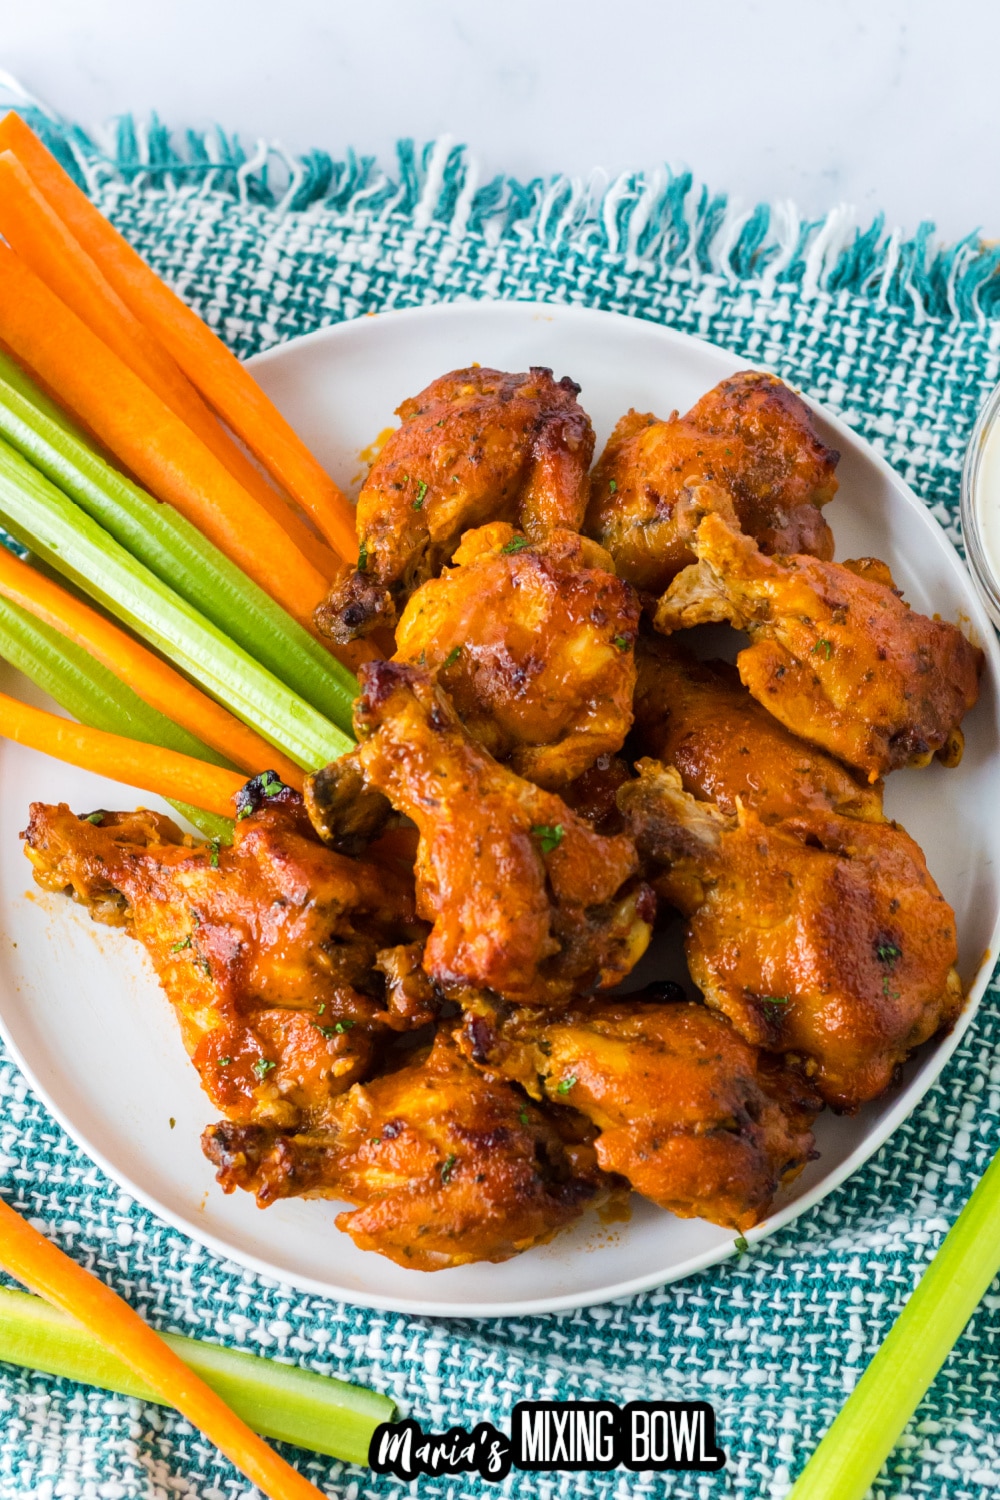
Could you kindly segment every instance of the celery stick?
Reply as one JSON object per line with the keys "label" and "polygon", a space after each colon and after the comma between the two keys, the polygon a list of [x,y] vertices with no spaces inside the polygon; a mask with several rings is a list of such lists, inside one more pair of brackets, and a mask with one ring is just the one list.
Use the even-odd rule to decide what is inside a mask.
{"label": "celery stick", "polygon": [[[369,1441],[379,1423],[391,1420],[396,1407],[390,1398],[338,1380],[221,1346],[164,1333],[162,1339],[259,1434],[323,1454],[363,1465],[367,1462]],[[122,1362],[68,1316],[35,1296],[0,1288],[0,1360],[159,1404],[165,1404]]]}
{"label": "celery stick", "polygon": [[992,1161],[896,1321],[839,1414],[810,1459],[788,1497],[793,1500],[862,1500],[1000,1268],[1000,1153]]}
{"label": "celery stick", "polygon": [[76,718],[92,727],[165,747],[234,771],[239,769],[227,758],[141,699],[128,685],[81,646],[12,601],[0,596],[0,654]]}
{"label": "celery stick", "polygon": [[[234,770],[238,767],[140,698],[126,684],[83,648],[11,601],[0,596],[0,655],[42,689],[73,717],[92,727],[173,750]],[[231,843],[234,822],[206,810],[169,799],[176,810],[207,837]]]}
{"label": "celery stick", "polygon": [[158,503],[101,458],[88,442],[12,362],[0,353],[0,434],[141,563],[307,702],[342,729],[350,733],[352,703],[359,690],[355,679],[333,656],[170,505]]}
{"label": "celery stick", "polygon": [[44,477],[18,451],[0,439],[0,522],[18,539],[116,615],[304,769],[315,769],[350,749],[352,741],[128,553],[85,512]]}

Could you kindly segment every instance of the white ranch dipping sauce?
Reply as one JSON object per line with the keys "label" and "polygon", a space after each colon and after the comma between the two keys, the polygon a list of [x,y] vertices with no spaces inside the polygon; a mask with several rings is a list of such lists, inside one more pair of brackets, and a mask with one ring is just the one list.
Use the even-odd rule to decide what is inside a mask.
{"label": "white ranch dipping sauce", "polygon": [[1000,625],[1000,387],[996,387],[981,412],[968,445],[962,477],[961,514],[964,541],[971,571],[984,603],[995,624]]}

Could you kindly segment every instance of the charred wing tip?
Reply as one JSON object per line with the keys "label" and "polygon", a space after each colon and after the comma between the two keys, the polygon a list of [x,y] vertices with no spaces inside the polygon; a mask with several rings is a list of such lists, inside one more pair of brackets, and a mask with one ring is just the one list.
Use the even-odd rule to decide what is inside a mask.
{"label": "charred wing tip", "polygon": [[247,781],[236,795],[237,821],[247,818],[267,805],[294,805],[302,803],[302,796],[294,789],[283,782],[275,770],[267,770],[256,775]]}
{"label": "charred wing tip", "polygon": [[396,608],[391,594],[384,586],[359,571],[355,571],[335,585],[313,613],[317,629],[335,643],[343,645],[365,636],[381,625],[392,627],[396,624]]}

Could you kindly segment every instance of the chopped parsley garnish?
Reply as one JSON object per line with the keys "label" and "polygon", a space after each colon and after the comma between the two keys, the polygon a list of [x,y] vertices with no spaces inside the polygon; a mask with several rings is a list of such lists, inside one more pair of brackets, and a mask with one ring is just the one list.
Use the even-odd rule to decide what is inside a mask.
{"label": "chopped parsley garnish", "polygon": [[774,1006],[781,1006],[789,1004],[791,997],[788,995],[764,995],[758,997],[762,1003]]}
{"label": "chopped parsley garnish", "polygon": [[211,867],[216,869],[219,868],[219,856],[221,839],[218,837],[210,841],[209,850],[209,858]]}
{"label": "chopped parsley garnish", "polygon": [[232,1063],[232,1059],[229,1055],[218,1059],[217,1065],[220,1067],[227,1067]]}
{"label": "chopped parsley garnish", "polygon": [[418,658],[418,665],[422,667],[426,666],[426,650],[423,648]]}
{"label": "chopped parsley garnish", "polygon": [[175,953],[191,947],[192,943],[192,938],[189,933],[186,938],[170,946],[170,952]]}
{"label": "chopped parsley garnish", "polygon": [[363,541],[360,546],[357,567],[358,573],[362,573],[366,572],[369,555],[366,543]]}
{"label": "chopped parsley garnish", "polygon": [[376,1136],[376,1137],[371,1138],[371,1143],[376,1146],[381,1145],[381,1137]]}
{"label": "chopped parsley garnish", "polygon": [[531,827],[531,833],[538,841],[544,854],[548,854],[557,848],[562,842],[565,830],[561,824],[555,825],[535,825]]}
{"label": "chopped parsley garnish", "polygon": [[502,547],[501,552],[502,555],[506,555],[515,554],[529,547],[531,543],[529,538],[522,536],[515,536]]}
{"label": "chopped parsley garnish", "polygon": [[211,965],[208,959],[202,956],[195,960],[197,966],[201,968],[204,973],[207,977],[212,977],[212,972]]}
{"label": "chopped parsley garnish", "polygon": [[275,1061],[268,1060],[261,1058],[256,1061],[253,1065],[253,1071],[259,1079],[263,1080],[277,1065]]}
{"label": "chopped parsley garnish", "polygon": [[268,771],[262,774],[260,782],[260,787],[265,796],[272,797],[276,795],[281,791],[283,783],[275,771]]}
{"label": "chopped parsley garnish", "polygon": [[96,826],[101,826],[103,823],[103,812],[98,811],[87,815],[85,821],[86,821]]}
{"label": "chopped parsley garnish", "polygon": [[625,636],[618,636],[614,638],[613,643],[618,650],[622,652],[628,651],[630,647],[630,642]]}
{"label": "chopped parsley garnish", "polygon": [[518,1117],[520,1122],[524,1127],[530,1124],[530,1118],[526,1108],[521,1110]]}
{"label": "chopped parsley garnish", "polygon": [[353,1019],[348,1018],[341,1021],[336,1021],[334,1029],[337,1033],[343,1033],[353,1028],[355,1023]]}
{"label": "chopped parsley garnish", "polygon": [[742,1254],[749,1250],[749,1244],[745,1237],[741,1234],[735,1239],[734,1243],[738,1253]]}
{"label": "chopped parsley garnish", "polygon": [[898,959],[902,957],[902,950],[894,944],[888,943],[878,945],[876,950],[877,956],[880,962],[891,965],[895,964]]}
{"label": "chopped parsley garnish", "polygon": [[412,506],[415,511],[420,511],[423,506],[425,496],[427,492],[428,486],[425,481],[419,481],[417,488],[417,494]]}
{"label": "chopped parsley garnish", "polygon": [[458,1159],[455,1154],[450,1154],[445,1160],[441,1167],[441,1180],[444,1185],[450,1181],[454,1167]]}
{"label": "chopped parsley garnish", "polygon": [[461,645],[456,645],[449,653],[442,665],[442,669],[447,669],[456,662],[461,653],[462,648]]}
{"label": "chopped parsley garnish", "polygon": [[833,646],[830,640],[822,638],[816,642],[812,648],[812,653],[822,652],[827,660],[831,658],[833,650]]}
{"label": "chopped parsley garnish", "polygon": [[335,1028],[317,1025],[316,1028],[325,1039],[332,1039],[335,1034]]}
{"label": "chopped parsley garnish", "polygon": [[613,478],[609,480],[609,493],[614,494],[617,490],[617,481]]}
{"label": "chopped parsley garnish", "polygon": [[557,1086],[557,1092],[560,1094],[567,1094],[575,1086],[577,1079],[575,1075],[572,1075],[567,1078],[561,1080]]}
{"label": "chopped parsley garnish", "polygon": [[320,1002],[317,1008],[318,1014],[324,1014],[326,1007],[326,1002]]}

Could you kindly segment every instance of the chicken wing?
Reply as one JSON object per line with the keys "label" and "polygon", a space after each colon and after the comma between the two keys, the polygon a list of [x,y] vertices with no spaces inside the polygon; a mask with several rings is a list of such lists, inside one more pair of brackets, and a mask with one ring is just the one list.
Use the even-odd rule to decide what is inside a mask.
{"label": "chicken wing", "polygon": [[515,1011],[501,1020],[481,1007],[465,1017],[460,1043],[474,1062],[517,1080],[532,1097],[569,1105],[596,1126],[595,1155],[603,1170],[624,1177],[636,1191],[679,1217],[699,1217],[744,1231],[766,1216],[778,1187],[791,1181],[814,1153],[811,1126],[822,1102],[802,1075],[745,1042],[724,1017],[699,1004],[652,1002],[640,994],[619,999],[583,1001],[553,1018],[536,1011]]}
{"label": "chicken wing", "polygon": [[333,640],[344,644],[380,626],[394,626],[399,608],[414,590],[450,560],[464,531],[498,519],[514,523],[534,539],[556,526],[579,530],[586,506],[588,473],[595,440],[590,419],[575,400],[580,388],[569,378],[554,382],[551,370],[538,367],[523,375],[475,367],[443,376],[397,409],[402,422],[374,463],[357,501],[358,570],[335,586],[316,614],[317,626]]}
{"label": "chicken wing", "polygon": [[549,1238],[608,1193],[608,1181],[597,1167],[593,1149],[563,1112],[536,1105],[510,1083],[471,1066],[445,1031],[440,1031],[429,1055],[366,1084],[357,1084],[336,1101],[327,1130],[289,1135],[262,1126],[221,1123],[205,1131],[203,1147],[227,1192],[239,1187],[254,1192],[261,1207],[283,1197],[303,1194],[344,1199],[359,1206],[336,1220],[361,1249],[376,1250],[406,1268],[430,1271],[483,1260],[499,1262]]}
{"label": "chicken wing", "polygon": [[766,552],[807,552],[825,558],[833,557],[833,537],[820,509],[837,492],[835,469],[839,455],[820,441],[808,406],[777,378],[757,371],[744,371],[710,390],[682,419],[675,414],[667,421],[631,410],[617,425],[594,471],[585,530],[611,552],[619,574],[645,593],[660,594],[679,570],[693,561],[688,534],[675,515],[676,500],[691,482],[714,481],[729,493],[742,526]]}
{"label": "chicken wing", "polygon": [[427,1020],[427,1006],[415,1017],[408,997],[402,1014],[388,1011],[377,963],[399,971],[406,944],[420,941],[427,930],[415,917],[412,879],[385,865],[342,857],[317,842],[296,793],[286,793],[237,823],[232,848],[196,842],[161,814],[102,812],[79,818],[64,805],[33,804],[25,840],[37,882],[48,890],[70,892],[97,920],[125,927],[147,950],[178,1018],[184,1044],[214,1105],[238,1122],[265,1122],[285,1129],[322,1119],[332,1100],[370,1068],[376,1041],[392,1025],[404,1027]]}
{"label": "chicken wing", "polygon": [[397,660],[427,666],[435,671],[470,735],[523,777],[545,787],[559,788],[583,773],[600,755],[620,749],[631,722],[635,672],[632,648],[638,626],[639,602],[632,588],[615,577],[611,559],[593,542],[560,528],[534,543],[507,523],[496,522],[465,534],[451,567],[423,585],[408,601],[397,630]]}
{"label": "chicken wing", "polygon": [[665,868],[656,888],[689,919],[686,943],[689,969],[709,1005],[722,1011],[747,1040],[770,1051],[798,1056],[827,1104],[848,1112],[881,1093],[911,1051],[956,1019],[964,998],[955,966],[957,951],[954,914],[932,880],[920,849],[903,830],[888,822],[870,823],[817,811],[770,826],[745,807],[734,818],[685,792],[678,772],[649,759],[639,762],[639,777],[619,791],[619,803],[642,854]]}
{"label": "chicken wing", "polygon": [[637,650],[638,677],[635,702],[635,738],[643,752],[678,768],[687,792],[716,803],[724,812],[735,813],[738,799],[766,822],[775,822],[817,809],[872,821],[882,820],[882,785],[864,785],[836,760],[793,736],[741,686],[736,668],[720,661],[698,661],[671,641],[642,639]]}
{"label": "chicken wing", "polygon": [[699,561],[678,575],[659,603],[654,624],[665,633],[708,621],[726,620],[749,633],[752,644],[736,658],[741,679],[753,695],[787,728],[867,775],[870,782],[901,766],[926,763],[935,752],[943,752],[950,765],[960,757],[960,719],[977,701],[984,656],[955,626],[911,610],[878,571],[863,564],[840,565],[805,556],[766,557],[721,514],[708,512],[697,527],[694,547]]}
{"label": "chicken wing", "polygon": [[648,944],[654,908],[649,888],[632,879],[638,866],[635,851],[628,837],[603,838],[554,794],[541,789],[498,764],[464,731],[452,707],[427,670],[394,662],[377,662],[362,668],[362,692],[354,707],[359,759],[367,780],[416,823],[420,837],[416,869],[418,912],[435,924],[425,947],[424,968],[441,988],[486,988],[516,1002],[557,1003],[591,988],[612,986],[629,972]]}

